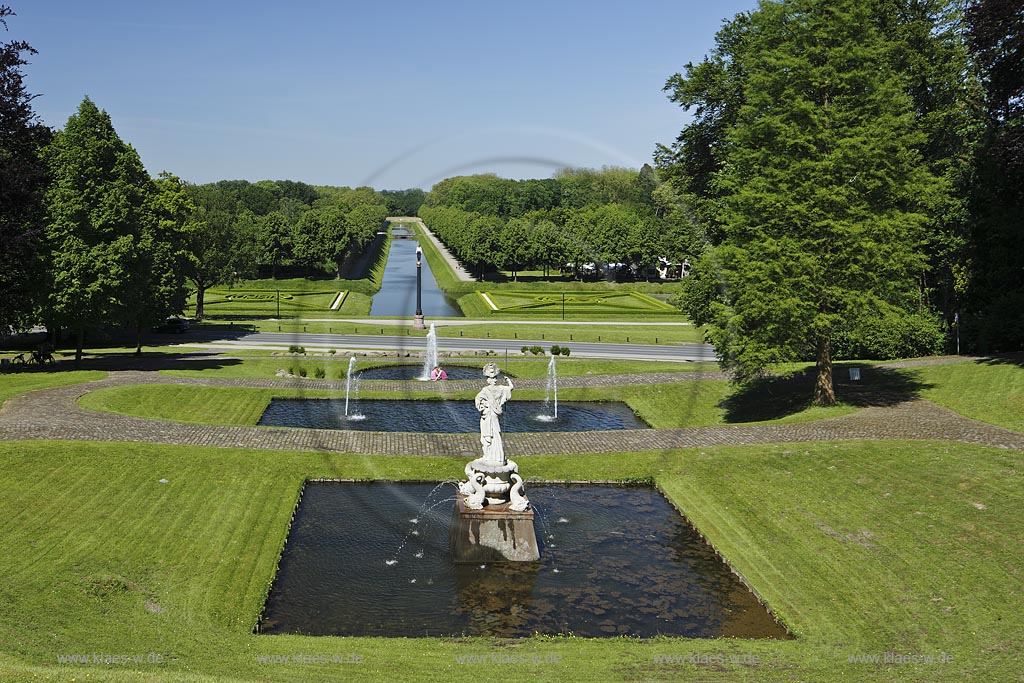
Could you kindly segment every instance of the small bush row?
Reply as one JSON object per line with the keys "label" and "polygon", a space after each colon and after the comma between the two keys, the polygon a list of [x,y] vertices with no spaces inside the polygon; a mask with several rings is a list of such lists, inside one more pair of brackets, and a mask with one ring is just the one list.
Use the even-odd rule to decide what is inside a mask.
{"label": "small bush row", "polygon": [[[521,346],[521,354],[531,353],[534,355],[545,355],[545,350],[540,346],[534,345],[532,346]],[[553,345],[550,349],[551,355],[555,356],[560,355],[569,356],[571,352],[569,347],[565,346]]]}

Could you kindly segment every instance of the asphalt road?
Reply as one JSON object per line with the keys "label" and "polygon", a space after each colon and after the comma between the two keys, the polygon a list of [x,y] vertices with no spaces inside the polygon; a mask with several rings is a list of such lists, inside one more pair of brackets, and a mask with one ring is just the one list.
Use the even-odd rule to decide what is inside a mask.
{"label": "asphalt road", "polygon": [[[704,344],[684,343],[667,345],[624,344],[580,342],[557,342],[549,340],[517,340],[458,337],[437,337],[438,349],[444,351],[473,351],[492,350],[496,352],[517,351],[523,346],[539,345],[547,349],[554,344],[570,347],[573,356],[645,360],[714,362],[716,358],[713,346]],[[268,332],[227,334],[197,330],[188,332],[176,340],[182,343],[195,342],[245,346],[281,346],[300,345],[304,347],[342,350],[389,349],[420,351],[426,350],[426,339],[422,337],[400,336],[385,336]]]}

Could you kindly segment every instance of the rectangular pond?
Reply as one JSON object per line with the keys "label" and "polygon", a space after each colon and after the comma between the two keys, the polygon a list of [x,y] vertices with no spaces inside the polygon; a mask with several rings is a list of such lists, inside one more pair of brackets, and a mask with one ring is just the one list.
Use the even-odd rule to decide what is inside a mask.
{"label": "rectangular pond", "polygon": [[[384,399],[361,399],[349,402],[347,416],[344,399],[309,399],[273,398],[259,420],[258,425],[387,432],[455,433],[479,433],[480,414],[471,401]],[[505,432],[566,432],[649,428],[626,404],[617,402],[559,402],[557,418],[553,414],[553,406],[543,401],[512,401],[505,404],[500,427]]]}
{"label": "rectangular pond", "polygon": [[448,530],[455,492],[454,485],[382,482],[348,483],[310,483],[306,487],[257,631],[267,634],[408,637],[482,636],[523,637],[539,634],[574,634],[581,637],[652,636],[789,638],[788,634],[702,538],[656,489],[648,487],[536,485],[527,490],[534,508],[541,561],[457,566],[450,558]]}

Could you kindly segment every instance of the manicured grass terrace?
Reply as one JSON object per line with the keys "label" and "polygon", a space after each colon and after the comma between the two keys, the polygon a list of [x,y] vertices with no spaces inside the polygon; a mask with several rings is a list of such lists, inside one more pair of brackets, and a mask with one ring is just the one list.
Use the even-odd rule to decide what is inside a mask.
{"label": "manicured grass terrace", "polygon": [[[0,446],[0,552],[6,579],[0,593],[0,679],[58,681],[258,681],[382,680],[433,681],[453,675],[474,675],[480,664],[463,664],[468,656],[520,657],[515,673],[542,681],[731,680],[872,681],[1013,680],[1018,671],[1024,620],[1014,601],[1023,579],[1019,553],[1024,517],[1023,454],[960,444],[891,442],[783,445],[573,457],[529,457],[519,463],[530,480],[651,480],[659,485],[797,636],[794,641],[534,638],[524,640],[327,638],[255,635],[251,632],[270,584],[302,480],[312,478],[443,480],[461,475],[462,459],[381,457],[117,444],[22,442]],[[159,654],[160,663],[72,665],[58,663],[58,657],[92,653]],[[886,652],[953,658],[946,664],[866,664],[850,662],[851,656],[881,656]],[[268,663],[260,657],[358,655],[361,663]],[[731,664],[728,656],[756,658],[757,664]],[[710,654],[725,661],[710,664],[688,663]]]}

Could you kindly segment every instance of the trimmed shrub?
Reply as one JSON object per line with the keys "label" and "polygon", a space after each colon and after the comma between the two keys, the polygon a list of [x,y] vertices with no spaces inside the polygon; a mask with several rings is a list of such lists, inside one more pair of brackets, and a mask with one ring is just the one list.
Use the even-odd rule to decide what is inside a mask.
{"label": "trimmed shrub", "polygon": [[862,319],[852,328],[837,331],[833,341],[833,354],[835,359],[884,360],[925,356],[943,353],[946,341],[946,334],[941,318],[929,312],[909,313],[901,310],[891,309]]}
{"label": "trimmed shrub", "polygon": [[561,347],[558,345],[552,345],[550,348],[550,355],[555,356],[561,355],[562,351]]}
{"label": "trimmed shrub", "polygon": [[324,367],[319,366],[314,369],[314,377],[318,379],[324,379],[326,375],[326,371]]}
{"label": "trimmed shrub", "polygon": [[289,346],[289,353],[298,354],[305,354],[305,350],[303,346],[293,345]]}
{"label": "trimmed shrub", "polygon": [[544,349],[538,345],[530,346],[530,352],[535,355],[544,355],[545,353]]}
{"label": "trimmed shrub", "polygon": [[303,366],[299,366],[298,369],[298,375],[303,378],[307,376],[307,369]]}
{"label": "trimmed shrub", "polygon": [[564,347],[561,347],[561,354],[564,356],[568,357],[570,354],[570,348],[566,346],[562,346]]}

